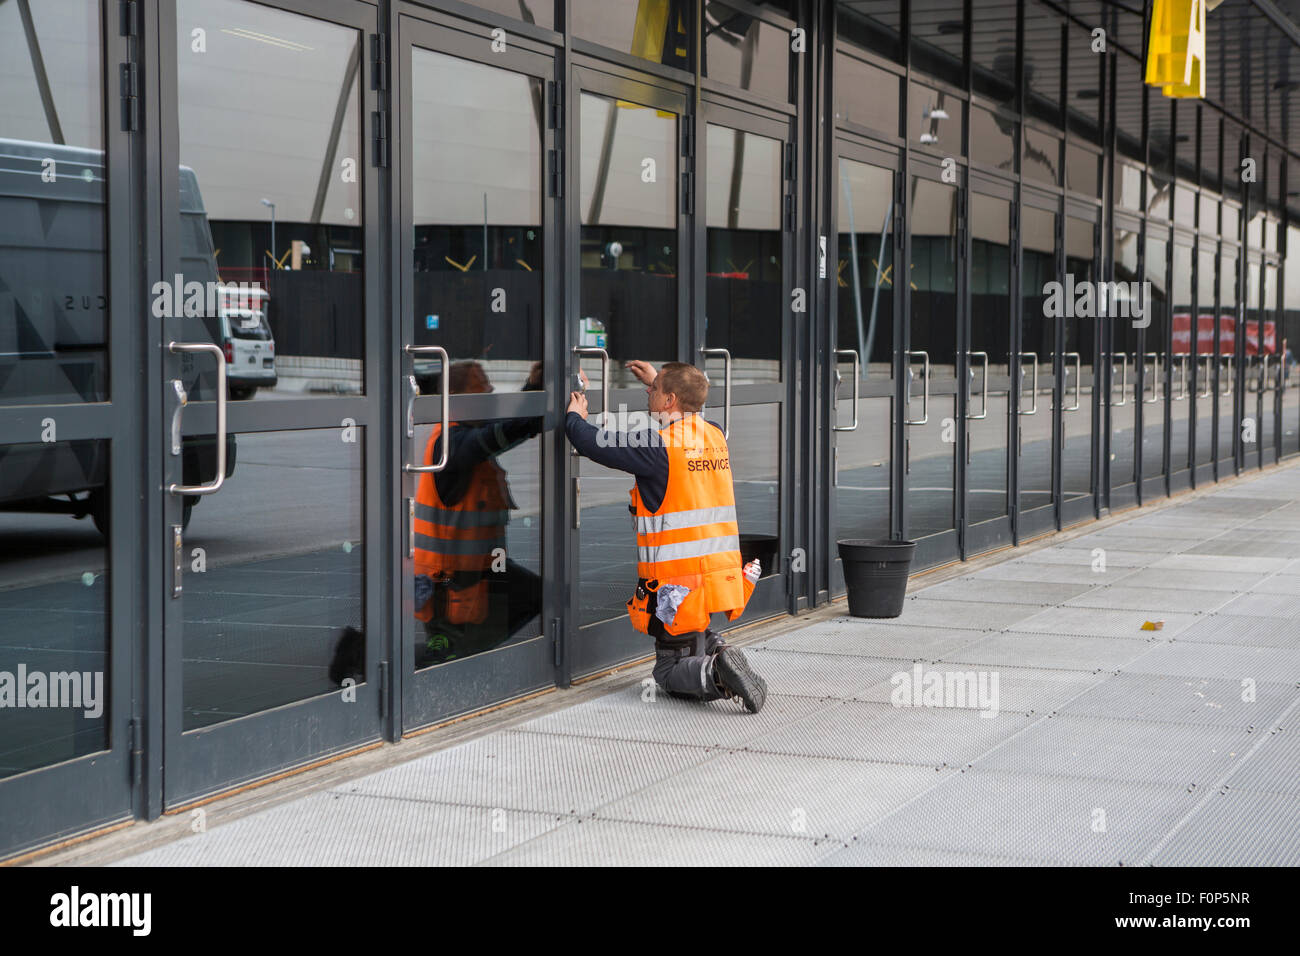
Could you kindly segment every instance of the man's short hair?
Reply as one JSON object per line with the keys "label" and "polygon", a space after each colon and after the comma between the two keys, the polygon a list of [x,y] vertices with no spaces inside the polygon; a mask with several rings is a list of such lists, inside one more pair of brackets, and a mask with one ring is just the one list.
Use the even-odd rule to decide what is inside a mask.
{"label": "man's short hair", "polygon": [[688,412],[698,412],[703,409],[709,392],[709,381],[703,372],[695,366],[678,362],[668,362],[663,365],[658,375],[659,390],[662,394],[674,394],[682,410]]}
{"label": "man's short hair", "polygon": [[463,394],[474,382],[477,376],[484,372],[481,363],[473,360],[459,360],[451,363],[449,370],[449,394]]}

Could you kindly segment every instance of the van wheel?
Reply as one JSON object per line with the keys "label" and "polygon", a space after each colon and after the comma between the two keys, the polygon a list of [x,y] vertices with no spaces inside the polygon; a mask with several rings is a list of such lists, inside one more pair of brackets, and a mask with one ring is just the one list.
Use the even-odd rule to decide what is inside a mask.
{"label": "van wheel", "polygon": [[251,399],[254,395],[256,391],[256,386],[232,386],[229,387],[230,399],[236,401],[243,401]]}
{"label": "van wheel", "polygon": [[87,501],[88,510],[95,527],[106,539],[109,535],[110,519],[110,505],[109,496],[106,488],[97,488],[90,491]]}

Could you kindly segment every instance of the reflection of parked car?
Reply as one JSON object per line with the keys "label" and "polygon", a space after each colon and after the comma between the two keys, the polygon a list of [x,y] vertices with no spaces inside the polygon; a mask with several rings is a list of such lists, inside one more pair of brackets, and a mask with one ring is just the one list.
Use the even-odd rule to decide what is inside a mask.
{"label": "reflection of parked car", "polygon": [[[0,312],[0,405],[55,405],[109,401],[107,334],[109,319],[106,276],[103,153],[98,150],[0,138]],[[100,531],[108,529],[108,451],[105,442],[56,440],[0,445],[0,511],[53,512],[92,517]],[[210,232],[193,170],[181,166],[181,262],[189,279],[217,280]],[[182,479],[187,485],[210,481],[215,475],[216,448],[213,435],[184,437],[182,449]],[[190,400],[211,400],[214,374],[192,362],[181,372]],[[233,473],[235,458],[234,436],[227,434],[227,477]],[[182,511],[186,524],[198,497],[186,497]],[[201,324],[214,342],[216,317]],[[117,316],[112,321],[132,321],[130,316]]]}
{"label": "reflection of parked car", "polygon": [[227,363],[227,378],[230,397],[235,400],[251,399],[258,387],[274,387],[278,380],[275,364],[275,343],[266,319],[266,305],[267,293],[263,290],[245,290],[235,291],[228,297],[223,294],[219,296],[222,344]]}

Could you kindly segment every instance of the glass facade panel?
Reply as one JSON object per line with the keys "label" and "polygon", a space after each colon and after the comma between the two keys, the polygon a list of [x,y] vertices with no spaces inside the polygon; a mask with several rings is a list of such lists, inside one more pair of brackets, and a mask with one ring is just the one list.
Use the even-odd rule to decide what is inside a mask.
{"label": "glass facade panel", "polygon": [[899,135],[899,100],[900,78],[894,74],[876,67],[843,53],[837,53],[835,57],[835,119],[837,124],[849,122],[875,130],[892,137]]}
{"label": "glass facade panel", "polygon": [[[1135,476],[1136,405],[1139,400],[1137,366],[1142,361],[1139,332],[1131,322],[1111,322],[1112,350],[1110,464],[1112,489],[1133,483]],[[1140,247],[1140,231],[1137,225],[1116,221],[1113,233],[1112,281],[1129,283],[1140,281],[1139,259]]]}
{"label": "glass facade panel", "polygon": [[908,126],[908,137],[913,144],[952,154],[960,155],[964,138],[964,102],[951,94],[915,83],[909,85]]}
{"label": "glass facade panel", "polygon": [[[0,510],[0,779],[108,748],[111,707],[109,697],[109,527],[108,523],[109,441],[88,440],[0,445],[0,493],[11,507],[15,495],[32,503],[23,511]],[[51,506],[49,511],[35,507],[43,502]]]}
{"label": "glass facade panel", "polygon": [[1169,330],[1167,326],[1169,245],[1167,228],[1148,225],[1145,243],[1145,280],[1149,283],[1150,299],[1147,304],[1149,320],[1143,357],[1143,401],[1141,472],[1144,480],[1163,473],[1165,468],[1164,452],[1166,383],[1171,380],[1171,357],[1169,353]]}
{"label": "glass facade panel", "polygon": [[972,105],[971,113],[970,157],[972,162],[991,167],[1008,174],[1015,174],[1017,132],[1019,125],[1017,121]]}
{"label": "glass facade panel", "polygon": [[852,4],[836,4],[836,33],[839,40],[882,55],[892,60],[903,61],[901,37],[903,0],[863,0]]}
{"label": "glass facade panel", "polygon": [[[477,359],[500,385],[523,383],[541,354],[543,315],[542,151],[540,122],[541,80],[417,48],[412,50],[412,199],[414,234],[412,307],[404,342],[445,347],[451,359]],[[416,358],[415,371],[422,393],[437,393],[437,360]]]}
{"label": "glass facade panel", "polygon": [[1014,109],[1016,105],[1016,79],[1017,57],[1016,44],[1017,22],[1017,0],[981,0],[972,21],[971,28],[974,91],[990,99],[997,105]]}
{"label": "glass facade panel", "polygon": [[1026,125],[1024,129],[1025,148],[1022,167],[1022,173],[1026,178],[1057,187],[1061,184],[1061,138]]}
{"label": "glass facade panel", "polygon": [[1026,90],[1025,113],[1058,126],[1063,125],[1061,105],[1063,62],[1062,34],[1064,19],[1055,10],[1036,0],[1024,0],[1024,70]]}
{"label": "glass facade panel", "polygon": [[780,381],[784,315],[782,205],[782,143],[778,140],[709,123],[707,127],[706,242],[706,348],[728,348],[733,359],[732,383]]}
{"label": "glass facade panel", "polygon": [[704,76],[778,101],[787,102],[791,99],[790,67],[791,51],[791,37],[787,31],[721,3],[706,3],[704,9],[706,38],[703,54],[702,72]]}
{"label": "glass facade panel", "polygon": [[4,225],[0,233],[0,406],[102,402],[109,398],[109,313],[106,234],[106,197],[100,5],[88,0],[59,3],[0,3],[0,145],[0,206]]}
{"label": "glass facade panel", "polygon": [[1052,428],[1051,399],[1053,392],[1053,360],[1057,346],[1055,318],[1047,314],[1045,286],[1057,280],[1056,259],[1056,213],[1024,205],[1021,210],[1022,265],[1021,270],[1021,353],[1019,357],[1020,405],[1020,507],[1021,511],[1050,505],[1053,499]]}
{"label": "glass facade panel", "polygon": [[[1093,491],[1092,466],[1092,399],[1095,381],[1094,364],[1098,320],[1094,315],[1066,317],[1064,322],[1062,408],[1063,447],[1062,452],[1062,492],[1065,500],[1091,495]],[[1068,215],[1065,221],[1066,273],[1073,277],[1075,286],[1096,280],[1098,275],[1094,254],[1097,226],[1092,222]]]}
{"label": "glass facade panel", "polygon": [[639,0],[570,0],[569,19],[574,35],[631,56],[654,63],[686,70],[692,69],[691,48],[693,13],[688,4],[644,3]]}
{"label": "glass facade panel", "polygon": [[1010,201],[973,192],[970,197],[972,246],[971,265],[971,337],[970,384],[968,390],[969,489],[968,508],[969,522],[976,523],[1009,514],[1008,481],[1008,411],[1010,399],[1009,361],[1011,348],[1011,284]]}
{"label": "glass facade panel", "polygon": [[962,7],[945,0],[909,0],[909,28],[911,39],[911,66],[913,70],[942,79],[959,86],[965,86],[965,65],[963,57],[964,27],[964,15]]}
{"label": "glass facade panel", "polygon": [[[277,385],[280,376],[299,378],[328,375],[334,392],[363,392],[364,301],[361,180],[369,159],[362,143],[359,79],[364,35],[359,31],[240,0],[180,0],[177,7],[181,259],[186,280],[262,290],[243,308],[239,292],[218,298],[185,333],[186,339],[218,342],[227,347],[232,398],[252,398]],[[203,45],[194,40],[196,29],[206,38]]]}
{"label": "glass facade panel", "polygon": [[[364,632],[363,430],[353,427],[304,431],[244,433],[237,436],[239,464],[221,490],[197,509],[185,535],[186,554],[202,548],[202,566],[189,565],[184,579],[182,669],[183,728],[188,731],[327,693],[338,693],[339,673],[363,676]],[[360,636],[355,643],[341,640],[349,627]]]}
{"label": "glass facade panel", "polygon": [[1101,155],[1080,146],[1067,142],[1066,147],[1066,188],[1073,192],[1080,193],[1096,199],[1099,195],[1101,182],[1100,173],[1102,159]]}
{"label": "glass facade panel", "polygon": [[580,103],[581,310],[579,336],[582,344],[605,347],[613,360],[610,373],[616,385],[635,385],[635,380],[620,364],[629,359],[643,359],[657,364],[677,358],[678,271],[677,192],[677,118],[675,114],[583,92]]}

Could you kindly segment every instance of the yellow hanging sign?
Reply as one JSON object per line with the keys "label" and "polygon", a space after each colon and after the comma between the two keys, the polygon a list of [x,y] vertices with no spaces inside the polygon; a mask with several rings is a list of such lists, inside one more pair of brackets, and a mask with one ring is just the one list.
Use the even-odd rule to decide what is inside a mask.
{"label": "yellow hanging sign", "polygon": [[1161,86],[1164,96],[1180,98],[1205,98],[1205,63],[1206,57],[1205,34],[1206,10],[1205,0],[1155,0],[1149,44],[1145,80],[1147,85]]}

